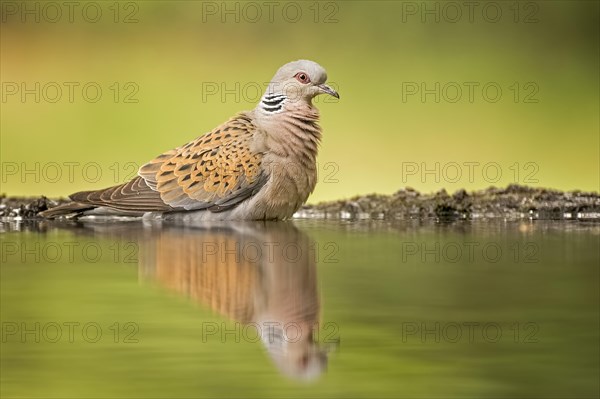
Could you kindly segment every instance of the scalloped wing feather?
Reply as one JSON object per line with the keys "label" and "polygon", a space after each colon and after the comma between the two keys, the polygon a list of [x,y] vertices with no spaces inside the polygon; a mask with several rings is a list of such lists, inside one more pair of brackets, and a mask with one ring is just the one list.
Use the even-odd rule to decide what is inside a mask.
{"label": "scalloped wing feather", "polygon": [[261,169],[262,154],[251,151],[251,147],[256,128],[248,114],[240,114],[208,133],[185,145],[162,154],[140,168],[139,174],[151,189],[156,190],[164,203],[174,208],[182,208],[188,210],[210,209],[214,213],[228,209],[252,195],[267,181]]}

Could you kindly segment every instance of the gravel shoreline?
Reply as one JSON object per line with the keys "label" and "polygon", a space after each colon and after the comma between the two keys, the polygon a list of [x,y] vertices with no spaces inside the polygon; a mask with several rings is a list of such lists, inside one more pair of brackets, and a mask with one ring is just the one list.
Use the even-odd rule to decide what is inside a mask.
{"label": "gravel shoreline", "polygon": [[[517,220],[528,219],[551,220],[581,220],[600,221],[600,197],[599,193],[575,191],[566,192],[555,190],[516,185],[510,185],[505,188],[492,187],[468,193],[464,190],[459,190],[451,195],[444,190],[429,194],[423,194],[411,188],[404,188],[391,195],[374,194],[357,196],[347,199],[303,206],[296,214],[294,218],[329,219],[433,219],[455,220],[466,219],[500,219]],[[36,213],[70,201],[64,198],[52,199],[44,197],[9,197],[3,194],[0,198],[0,218],[5,221],[42,219]]]}
{"label": "gravel shoreline", "polygon": [[444,190],[429,194],[423,194],[411,188],[404,188],[391,195],[383,195],[375,194],[358,196],[345,200],[326,202],[305,206],[295,215],[304,218],[323,218],[358,219],[364,218],[377,219],[440,219],[448,220],[473,219],[498,219],[519,220],[528,219],[551,220],[600,220],[600,195],[596,193],[576,191],[566,192],[555,190],[516,185],[510,185],[505,188],[492,187],[482,190],[468,192],[460,189],[451,195]]}

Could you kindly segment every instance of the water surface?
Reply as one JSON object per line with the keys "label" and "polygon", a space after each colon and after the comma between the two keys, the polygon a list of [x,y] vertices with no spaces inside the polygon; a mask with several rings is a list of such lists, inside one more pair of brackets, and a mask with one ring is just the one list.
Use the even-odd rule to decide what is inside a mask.
{"label": "water surface", "polygon": [[285,223],[236,223],[187,226],[139,222],[2,224],[1,306],[2,336],[1,367],[1,397],[178,397],[506,397],[597,397],[599,393],[599,251],[600,225],[577,222],[399,222],[369,221],[351,222],[298,220]]}

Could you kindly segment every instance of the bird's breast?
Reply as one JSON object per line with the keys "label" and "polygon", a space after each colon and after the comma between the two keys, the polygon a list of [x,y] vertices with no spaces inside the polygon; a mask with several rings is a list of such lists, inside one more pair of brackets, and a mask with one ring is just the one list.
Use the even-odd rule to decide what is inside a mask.
{"label": "bird's breast", "polygon": [[317,178],[316,166],[315,162],[309,163],[290,157],[266,156],[263,160],[264,172],[268,174],[268,180],[265,186],[263,199],[265,202],[268,213],[267,218],[286,218],[290,217],[304,204],[315,187]]}

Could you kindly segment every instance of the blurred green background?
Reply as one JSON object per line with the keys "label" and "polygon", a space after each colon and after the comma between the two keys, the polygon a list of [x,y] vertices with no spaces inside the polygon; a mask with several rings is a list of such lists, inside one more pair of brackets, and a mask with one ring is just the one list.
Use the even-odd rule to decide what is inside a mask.
{"label": "blurred green background", "polygon": [[[391,193],[406,185],[422,191],[472,189],[514,182],[563,189],[599,190],[599,38],[599,5],[595,1],[481,2],[471,12],[463,3],[374,1],[265,3],[221,2],[76,2],[71,16],[63,2],[2,2],[2,6],[1,51],[2,110],[1,123],[2,192],[12,195],[65,195],[74,191],[111,185],[129,178],[137,167],[163,151],[182,144],[207,131],[239,111],[253,108],[259,96],[253,88],[269,80],[280,65],[299,58],[313,59],[328,69],[329,79],[342,95],[339,101],[318,100],[324,133],[319,161],[320,179],[310,202],[372,192]],[[81,89],[88,81],[102,88],[102,97],[96,102],[86,101]],[[406,88],[435,88],[439,81],[438,103],[434,95],[407,94]],[[39,81],[39,104],[32,93],[22,98],[21,85],[33,90]],[[477,82],[471,102],[464,82]],[[71,103],[66,82],[77,82]],[[502,95],[493,103],[494,87],[501,87]],[[439,162],[438,172],[422,175],[423,169],[435,169]],[[56,99],[55,85],[62,86],[62,95]],[[482,87],[492,81],[492,89],[482,93]],[[462,87],[462,95],[457,98],[455,86]],[[216,94],[207,93],[208,88],[219,88]],[[473,176],[465,163],[473,163]],[[86,94],[94,97],[93,87]]]}

